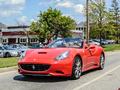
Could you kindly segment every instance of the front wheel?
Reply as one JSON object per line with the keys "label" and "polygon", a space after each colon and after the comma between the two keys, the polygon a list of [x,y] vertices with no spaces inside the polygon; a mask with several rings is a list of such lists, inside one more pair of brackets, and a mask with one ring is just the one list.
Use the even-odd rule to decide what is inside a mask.
{"label": "front wheel", "polygon": [[80,78],[82,71],[82,66],[81,59],[79,57],[75,57],[73,65],[72,74],[72,79],[74,79],[75,80]]}
{"label": "front wheel", "polygon": [[99,69],[102,70],[104,69],[105,59],[104,54],[101,54],[100,59],[99,65]]}

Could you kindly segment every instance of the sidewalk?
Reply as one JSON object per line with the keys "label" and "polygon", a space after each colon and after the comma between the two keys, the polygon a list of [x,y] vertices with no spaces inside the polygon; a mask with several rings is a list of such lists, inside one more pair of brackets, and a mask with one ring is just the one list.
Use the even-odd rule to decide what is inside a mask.
{"label": "sidewalk", "polygon": [[18,66],[14,66],[12,67],[0,68],[0,73],[11,71],[17,70]]}

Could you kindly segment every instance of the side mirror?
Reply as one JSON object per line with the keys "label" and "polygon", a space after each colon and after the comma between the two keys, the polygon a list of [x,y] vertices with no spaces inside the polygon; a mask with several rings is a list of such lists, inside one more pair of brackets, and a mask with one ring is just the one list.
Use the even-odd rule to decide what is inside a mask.
{"label": "side mirror", "polygon": [[89,49],[90,44],[89,46],[89,44],[85,44],[84,48],[87,49]]}
{"label": "side mirror", "polygon": [[85,49],[89,48],[87,47],[89,46],[85,46]]}

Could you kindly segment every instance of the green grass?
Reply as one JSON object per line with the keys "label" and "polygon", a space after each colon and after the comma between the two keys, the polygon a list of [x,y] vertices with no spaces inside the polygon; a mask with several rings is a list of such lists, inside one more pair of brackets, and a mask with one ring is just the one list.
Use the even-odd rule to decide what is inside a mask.
{"label": "green grass", "polygon": [[7,58],[0,58],[0,68],[11,67],[12,66],[16,66],[18,61],[16,57],[11,57]]}
{"label": "green grass", "polygon": [[120,50],[120,44],[112,44],[110,45],[105,45],[104,48],[105,51],[111,51]]}

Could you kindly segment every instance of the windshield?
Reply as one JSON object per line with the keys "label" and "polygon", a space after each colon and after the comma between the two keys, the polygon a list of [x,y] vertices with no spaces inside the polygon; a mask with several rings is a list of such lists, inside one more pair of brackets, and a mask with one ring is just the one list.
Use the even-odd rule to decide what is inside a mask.
{"label": "windshield", "polygon": [[79,38],[64,38],[66,39],[61,39],[53,41],[53,42],[48,45],[49,48],[58,48],[62,47],[69,48],[81,48],[82,46],[82,40]]}

